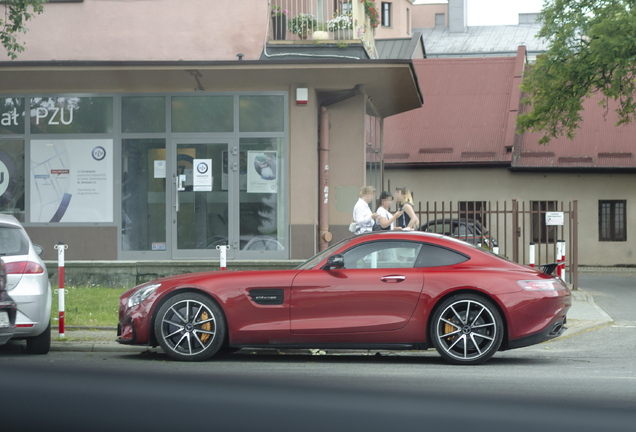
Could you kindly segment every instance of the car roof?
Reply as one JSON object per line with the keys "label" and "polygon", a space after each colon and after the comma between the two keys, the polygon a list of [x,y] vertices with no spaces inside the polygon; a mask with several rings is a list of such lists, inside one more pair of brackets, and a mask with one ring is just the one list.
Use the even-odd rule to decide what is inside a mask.
{"label": "car roof", "polygon": [[443,235],[436,233],[425,232],[419,231],[408,231],[395,230],[391,231],[373,231],[353,236],[355,238],[362,238],[362,237],[375,235],[376,236],[395,236],[393,235],[402,236],[416,236],[425,238],[427,237],[431,238],[435,238],[444,237]]}
{"label": "car roof", "polygon": [[9,225],[13,225],[18,227],[22,227],[22,226],[18,220],[14,217],[10,215],[2,214],[0,214],[0,224]]}

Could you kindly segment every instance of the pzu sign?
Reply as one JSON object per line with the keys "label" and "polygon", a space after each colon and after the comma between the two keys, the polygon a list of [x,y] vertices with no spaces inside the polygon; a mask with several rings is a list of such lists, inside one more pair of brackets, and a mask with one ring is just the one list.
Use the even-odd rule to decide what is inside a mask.
{"label": "pzu sign", "polygon": [[67,109],[57,107],[53,107],[49,109],[42,107],[38,107],[36,110],[36,124],[40,125],[40,120],[43,119],[46,121],[52,111],[52,116],[48,119],[48,125],[59,125],[60,123],[64,125],[70,125],[73,121],[73,114],[74,110],[72,106]]}

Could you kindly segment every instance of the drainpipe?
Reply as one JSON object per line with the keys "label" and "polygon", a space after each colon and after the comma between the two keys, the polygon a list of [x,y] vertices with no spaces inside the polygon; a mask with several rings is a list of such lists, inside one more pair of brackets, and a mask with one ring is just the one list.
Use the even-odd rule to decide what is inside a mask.
{"label": "drainpipe", "polygon": [[328,247],[329,243],[332,239],[332,235],[329,231],[329,208],[328,204],[329,188],[329,115],[325,106],[321,106],[320,111],[320,132],[319,155],[320,172],[319,175],[319,240],[319,251],[323,251]]}

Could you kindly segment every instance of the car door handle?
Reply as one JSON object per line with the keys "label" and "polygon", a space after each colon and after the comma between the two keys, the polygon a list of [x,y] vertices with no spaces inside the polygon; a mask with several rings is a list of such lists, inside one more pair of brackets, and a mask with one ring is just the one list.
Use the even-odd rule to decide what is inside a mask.
{"label": "car door handle", "polygon": [[390,275],[392,276],[387,276],[381,277],[381,281],[385,282],[389,282],[394,283],[401,282],[405,280],[405,276],[399,275]]}

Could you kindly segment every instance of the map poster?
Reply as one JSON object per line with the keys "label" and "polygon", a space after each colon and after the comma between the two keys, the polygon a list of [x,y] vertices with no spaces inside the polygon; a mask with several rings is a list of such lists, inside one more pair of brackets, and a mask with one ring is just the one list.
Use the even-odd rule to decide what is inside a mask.
{"label": "map poster", "polygon": [[78,139],[76,140],[32,140],[30,154],[30,223],[76,223],[80,222],[113,223],[113,141],[109,139]]}
{"label": "map poster", "polygon": [[277,193],[277,151],[249,151],[247,158],[247,193]]}

